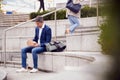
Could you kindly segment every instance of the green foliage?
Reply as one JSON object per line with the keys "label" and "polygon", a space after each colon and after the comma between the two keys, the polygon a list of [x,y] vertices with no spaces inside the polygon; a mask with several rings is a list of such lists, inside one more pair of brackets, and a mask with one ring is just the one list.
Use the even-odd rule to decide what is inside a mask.
{"label": "green foliage", "polygon": [[[60,10],[62,11],[57,11],[57,19],[66,19],[66,10]],[[34,12],[30,14],[30,19],[32,19],[39,15],[41,15],[51,12],[49,11],[45,11],[40,13],[36,12],[38,13]],[[55,13],[53,13],[44,17],[44,20],[54,20],[54,17]]]}
{"label": "green foliage", "polygon": [[[87,17],[92,17],[96,16],[96,9],[97,8],[93,7],[86,6],[82,8],[81,11],[81,16],[82,18]],[[66,10],[59,10],[61,11],[57,11],[57,17],[58,21],[60,19],[66,19]],[[39,15],[41,15],[51,12],[49,11],[46,11],[42,12],[39,13],[37,12],[38,13],[34,12],[30,14],[30,19],[32,19]],[[53,20],[54,18],[54,13],[49,15],[43,18],[46,20]]]}
{"label": "green foliage", "polygon": [[37,13],[36,12],[32,12],[31,14],[30,12],[30,19],[32,19],[36,17],[37,15]]}
{"label": "green foliage", "polygon": [[57,19],[66,19],[66,10],[60,10],[62,11],[58,11],[57,14]]}
{"label": "green foliage", "polygon": [[81,9],[81,17],[91,17],[96,16],[96,8],[94,7],[90,7],[86,5],[86,6]]}
{"label": "green foliage", "polygon": [[114,9],[116,8],[111,6],[113,5],[107,4],[106,6],[106,3],[103,9],[101,10],[103,10],[102,13],[103,11],[102,15],[106,17],[106,19],[102,25],[100,26],[101,32],[99,40],[99,42],[102,48],[102,52],[105,54],[113,54],[111,55],[116,54],[119,52],[120,45],[119,44],[120,38],[120,34],[119,29],[120,31],[119,23],[120,25],[119,21],[119,19],[120,21],[119,16],[117,16],[119,12],[117,11],[119,10]]}
{"label": "green foliage", "polygon": [[2,7],[1,1],[3,0],[0,0],[0,12],[2,12],[1,5]]}
{"label": "green foliage", "polygon": [[[116,37],[116,33],[115,35],[116,31],[115,28],[111,26],[110,27],[110,23],[109,25],[106,21],[106,23],[102,24],[100,28],[101,29],[101,33],[99,41],[100,45],[101,43],[103,53],[108,54],[109,54],[113,53],[113,49],[115,48],[116,40],[115,41]],[[114,48],[113,47],[114,45]]]}
{"label": "green foliage", "polygon": [[[48,13],[50,11],[43,11],[45,12],[40,12],[42,13],[38,12],[37,13],[35,12],[30,13],[30,19],[32,19],[38,16],[38,15],[42,15]],[[48,18],[50,17],[48,16],[47,16]],[[46,18],[45,17],[45,19],[46,19]]]}

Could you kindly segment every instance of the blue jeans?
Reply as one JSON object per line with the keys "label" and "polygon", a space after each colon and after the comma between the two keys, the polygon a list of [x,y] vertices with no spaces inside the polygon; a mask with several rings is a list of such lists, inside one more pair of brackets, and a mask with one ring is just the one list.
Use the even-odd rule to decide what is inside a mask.
{"label": "blue jeans", "polygon": [[73,33],[76,27],[78,27],[80,25],[79,20],[80,19],[71,15],[69,15],[68,18],[71,24],[70,28],[70,32]]}
{"label": "blue jeans", "polygon": [[38,68],[38,55],[36,54],[39,54],[45,51],[46,51],[45,47],[26,47],[21,50],[22,62],[22,67],[25,68],[27,67],[26,62],[27,57],[27,53],[32,53],[33,60],[34,68],[38,69],[36,68]]}

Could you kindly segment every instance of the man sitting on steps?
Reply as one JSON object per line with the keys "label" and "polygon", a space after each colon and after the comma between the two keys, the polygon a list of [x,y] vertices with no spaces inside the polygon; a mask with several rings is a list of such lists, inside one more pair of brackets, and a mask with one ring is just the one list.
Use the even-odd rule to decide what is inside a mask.
{"label": "man sitting on steps", "polygon": [[45,51],[46,51],[45,44],[45,43],[49,43],[51,40],[52,35],[51,34],[51,29],[46,25],[45,25],[42,17],[38,16],[35,20],[37,27],[35,29],[35,36],[33,40],[31,41],[29,41],[27,42],[29,46],[24,48],[21,50],[22,64],[22,68],[18,70],[15,71],[18,72],[24,72],[28,71],[27,68],[26,61],[27,57],[27,53],[32,53],[33,61],[33,63],[34,65],[32,70],[29,71],[32,73],[34,73],[38,71],[38,55],[36,54],[39,54]]}

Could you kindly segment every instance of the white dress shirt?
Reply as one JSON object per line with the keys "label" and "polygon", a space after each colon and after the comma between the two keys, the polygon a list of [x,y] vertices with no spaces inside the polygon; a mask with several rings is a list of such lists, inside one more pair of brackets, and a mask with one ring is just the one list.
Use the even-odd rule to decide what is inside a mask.
{"label": "white dress shirt", "polygon": [[40,46],[40,40],[43,28],[44,28],[45,24],[44,23],[40,29],[39,27],[39,36],[38,43]]}

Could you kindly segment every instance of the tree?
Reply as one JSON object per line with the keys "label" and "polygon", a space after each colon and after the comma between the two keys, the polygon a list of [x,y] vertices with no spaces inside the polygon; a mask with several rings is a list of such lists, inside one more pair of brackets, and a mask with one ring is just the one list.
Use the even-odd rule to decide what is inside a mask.
{"label": "tree", "polygon": [[37,0],[40,2],[40,6],[38,10],[38,12],[40,12],[42,8],[44,12],[45,11],[44,0]]}
{"label": "tree", "polygon": [[120,80],[120,4],[119,6],[120,0],[103,0],[105,1],[103,5],[104,5],[104,9],[102,9],[102,10],[104,14],[101,14],[106,18],[104,22],[101,26],[100,29],[101,29],[100,42],[100,43],[102,47],[102,51],[106,54],[110,54],[111,56],[112,62],[110,70],[111,68],[110,72],[109,70],[107,76],[107,80]]}
{"label": "tree", "polygon": [[4,0],[0,0],[0,12],[2,12],[2,8],[1,10],[2,6],[2,1]]}

